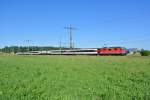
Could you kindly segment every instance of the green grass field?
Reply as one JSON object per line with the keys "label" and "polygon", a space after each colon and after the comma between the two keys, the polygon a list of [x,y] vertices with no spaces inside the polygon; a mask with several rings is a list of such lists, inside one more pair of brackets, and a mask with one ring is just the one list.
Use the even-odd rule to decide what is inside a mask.
{"label": "green grass field", "polygon": [[0,100],[144,100],[150,100],[150,57],[122,57],[116,56],[118,57],[94,56],[15,56],[1,55],[0,58]]}

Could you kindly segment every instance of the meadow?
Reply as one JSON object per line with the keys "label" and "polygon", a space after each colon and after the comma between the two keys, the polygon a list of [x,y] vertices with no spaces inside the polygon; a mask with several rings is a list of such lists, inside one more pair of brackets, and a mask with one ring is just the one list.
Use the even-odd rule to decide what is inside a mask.
{"label": "meadow", "polygon": [[140,57],[116,56],[118,57],[112,56],[54,56],[19,56],[1,55],[0,58],[0,100],[150,100],[150,57]]}

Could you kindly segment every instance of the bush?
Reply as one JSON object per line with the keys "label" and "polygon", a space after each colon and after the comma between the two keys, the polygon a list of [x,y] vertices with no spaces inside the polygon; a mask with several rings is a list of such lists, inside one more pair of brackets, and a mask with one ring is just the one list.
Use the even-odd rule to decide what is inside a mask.
{"label": "bush", "polygon": [[144,56],[149,56],[150,55],[150,51],[146,50],[141,50],[141,55]]}

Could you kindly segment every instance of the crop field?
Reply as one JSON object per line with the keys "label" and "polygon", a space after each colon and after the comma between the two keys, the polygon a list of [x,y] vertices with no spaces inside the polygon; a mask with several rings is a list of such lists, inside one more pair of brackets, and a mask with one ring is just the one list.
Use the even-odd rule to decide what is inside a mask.
{"label": "crop field", "polygon": [[0,100],[150,100],[150,57],[132,57],[122,56],[124,57],[119,56],[115,57],[115,56],[110,57],[104,56],[19,56],[1,55],[0,58]]}

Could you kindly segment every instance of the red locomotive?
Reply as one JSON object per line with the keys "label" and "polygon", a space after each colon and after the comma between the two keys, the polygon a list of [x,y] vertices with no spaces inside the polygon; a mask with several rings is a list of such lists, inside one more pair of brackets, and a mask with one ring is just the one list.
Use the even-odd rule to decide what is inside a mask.
{"label": "red locomotive", "polygon": [[103,47],[105,48],[101,48],[97,50],[97,53],[101,55],[126,55],[127,54],[127,50],[125,48],[119,47],[111,47],[107,48],[109,47]]}

